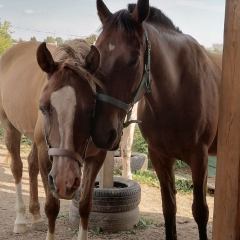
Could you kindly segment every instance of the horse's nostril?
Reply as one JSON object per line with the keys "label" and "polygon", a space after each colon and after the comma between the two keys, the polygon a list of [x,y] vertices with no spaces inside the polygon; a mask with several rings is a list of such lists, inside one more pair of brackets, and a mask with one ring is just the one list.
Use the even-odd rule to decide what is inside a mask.
{"label": "horse's nostril", "polygon": [[117,136],[117,131],[113,129],[112,130],[111,129],[109,133],[108,144],[111,145],[112,145],[115,140]]}
{"label": "horse's nostril", "polygon": [[72,192],[71,193],[77,190],[80,185],[80,178],[76,177],[71,187],[67,188],[69,187],[66,188],[70,191],[68,192]]}
{"label": "horse's nostril", "polygon": [[72,185],[67,185],[66,188],[66,194],[69,195],[76,191],[80,185],[80,178],[76,177]]}
{"label": "horse's nostril", "polygon": [[54,179],[52,175],[50,173],[48,176],[48,182],[51,190],[54,191],[56,190],[56,187],[54,183]]}
{"label": "horse's nostril", "polygon": [[80,178],[76,177],[76,178],[72,187],[75,191],[80,185]]}

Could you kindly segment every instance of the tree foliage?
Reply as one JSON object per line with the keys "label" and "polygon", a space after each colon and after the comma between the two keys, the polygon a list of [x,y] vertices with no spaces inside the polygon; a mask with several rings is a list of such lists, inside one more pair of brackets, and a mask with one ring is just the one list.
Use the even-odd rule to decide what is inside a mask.
{"label": "tree foliage", "polygon": [[85,39],[86,42],[90,45],[94,44],[97,38],[97,35],[93,34],[92,34],[86,38]]}
{"label": "tree foliage", "polygon": [[48,36],[43,40],[48,43],[52,43],[55,44],[60,45],[64,43],[64,40],[60,37],[56,37],[56,38],[52,36]]}
{"label": "tree foliage", "polygon": [[60,37],[56,37],[55,40],[57,43],[57,45],[60,45],[64,43],[64,40]]}
{"label": "tree foliage", "polygon": [[148,154],[148,146],[145,140],[142,136],[142,135],[138,126],[136,126],[134,136],[133,149],[134,151],[146,154]]}
{"label": "tree foliage", "polygon": [[30,39],[30,41],[35,42],[37,42],[37,40],[35,36],[32,36]]}
{"label": "tree foliage", "polygon": [[11,24],[9,22],[5,21],[2,23],[0,23],[0,55],[8,48],[12,46],[13,41],[11,36],[10,27],[11,29]]}
{"label": "tree foliage", "polygon": [[44,42],[51,43],[56,43],[56,42],[55,38],[51,36],[47,36],[44,40]]}

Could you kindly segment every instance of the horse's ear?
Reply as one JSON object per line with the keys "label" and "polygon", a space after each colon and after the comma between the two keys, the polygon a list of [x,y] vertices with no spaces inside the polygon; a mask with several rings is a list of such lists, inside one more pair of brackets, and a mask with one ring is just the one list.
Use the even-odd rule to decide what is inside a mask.
{"label": "horse's ear", "polygon": [[103,23],[112,16],[112,14],[103,1],[104,0],[97,0],[97,9],[99,17],[102,23]]}
{"label": "horse's ear", "polygon": [[135,21],[141,24],[148,16],[150,7],[149,4],[149,0],[138,0],[138,2],[135,7],[134,10],[132,9],[134,5],[132,5],[130,4],[128,8],[129,8],[130,12],[132,12],[132,15]]}
{"label": "horse's ear", "polygon": [[40,44],[37,50],[37,61],[39,65],[43,71],[49,74],[52,74],[56,71],[57,65],[54,61],[52,56],[46,45],[46,42],[44,42]]}
{"label": "horse's ear", "polygon": [[88,54],[85,59],[85,66],[88,71],[93,74],[94,73],[97,71],[100,64],[100,53],[98,49],[93,45],[92,44],[90,52]]}

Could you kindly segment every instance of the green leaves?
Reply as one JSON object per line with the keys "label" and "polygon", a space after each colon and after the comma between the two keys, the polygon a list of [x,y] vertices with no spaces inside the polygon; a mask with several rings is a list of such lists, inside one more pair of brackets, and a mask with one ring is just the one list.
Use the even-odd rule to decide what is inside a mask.
{"label": "green leaves", "polygon": [[9,22],[5,21],[2,23],[0,23],[0,55],[7,49],[12,46],[13,41],[11,37],[11,31],[10,33],[11,24]]}
{"label": "green leaves", "polygon": [[137,125],[135,129],[134,138],[133,147],[134,151],[146,154],[148,154],[148,149],[147,144],[143,137],[142,136],[138,126]]}

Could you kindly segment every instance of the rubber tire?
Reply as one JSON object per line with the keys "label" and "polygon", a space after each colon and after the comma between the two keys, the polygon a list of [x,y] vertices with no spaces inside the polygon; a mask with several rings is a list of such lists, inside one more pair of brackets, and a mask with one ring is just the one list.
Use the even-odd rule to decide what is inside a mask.
{"label": "rubber tire", "polygon": [[[145,162],[147,161],[147,155],[142,153],[136,152],[132,152],[132,154],[130,160],[131,172],[136,172],[134,171],[142,170],[143,166],[145,166]],[[115,153],[114,162],[115,160],[114,169],[116,170],[120,168],[122,168],[122,157],[119,156],[117,151],[116,155]]]}
{"label": "rubber tire", "polygon": [[[117,213],[107,213],[91,212],[90,217],[89,225],[90,229],[94,229],[99,228],[102,230],[106,232],[114,232],[131,230],[139,221],[139,209],[138,207],[130,211]],[[69,216],[69,220],[70,226],[73,229],[78,229],[80,220],[79,211],[78,213],[78,208],[72,204],[70,206]]]}
{"label": "rubber tire", "polygon": [[[100,189],[98,188],[94,188],[93,201],[93,206],[92,211],[90,217],[90,228],[98,227],[105,231],[111,232],[122,231],[132,229],[134,225],[138,223],[139,219],[139,210],[138,206],[140,202],[141,196],[141,190],[140,185],[136,182],[131,180],[127,180],[120,177],[114,177],[114,183],[116,183],[127,186],[123,188]],[[77,198],[73,200],[70,206],[69,216],[69,220],[72,227],[77,227],[80,219],[78,207],[79,197],[78,195]]]}
{"label": "rubber tire", "polygon": [[93,229],[99,228],[105,232],[110,232],[127,231],[133,229],[133,228],[139,221],[139,209],[138,207],[130,211],[117,213],[102,213],[92,212],[90,215],[90,228]]}
{"label": "rubber tire", "polygon": [[142,169],[144,165],[147,158],[147,155],[142,153],[134,152],[133,151],[131,158],[131,171],[134,172]]}
{"label": "rubber tire", "polygon": [[132,180],[127,180],[123,178],[119,177],[114,177],[114,185],[121,185],[126,187],[120,188],[114,188],[104,189],[94,188],[93,202],[92,212],[111,213],[124,212],[132,210],[138,207],[139,204],[141,199],[141,190],[140,185],[136,182]]}

